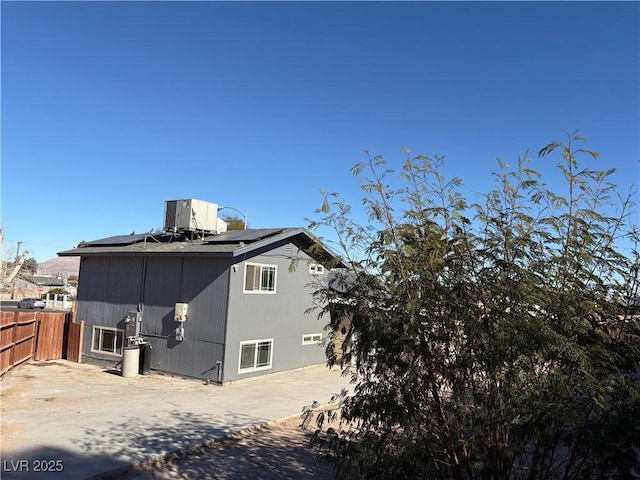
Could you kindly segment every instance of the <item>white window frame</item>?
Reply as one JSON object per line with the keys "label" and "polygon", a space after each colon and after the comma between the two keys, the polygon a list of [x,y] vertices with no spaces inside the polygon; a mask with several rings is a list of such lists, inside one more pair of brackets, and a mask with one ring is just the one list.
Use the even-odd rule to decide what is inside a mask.
{"label": "white window frame", "polygon": [[313,275],[320,275],[324,274],[325,270],[323,265],[315,263],[310,263],[309,266],[309,273]]}
{"label": "white window frame", "polygon": [[302,337],[302,345],[307,345],[318,344],[322,342],[322,333],[316,333],[312,334],[304,334]]}
{"label": "white window frame", "polygon": [[[256,294],[275,294],[277,287],[277,265],[246,262],[244,270],[243,287],[243,293]],[[247,274],[249,267],[259,267],[259,276],[260,284],[257,289],[247,289]],[[262,289],[262,282],[263,268],[273,268],[273,290]]]}
{"label": "white window frame", "polygon": [[[273,348],[274,346],[274,338],[269,339],[263,339],[247,341],[241,341],[239,349],[238,373],[241,374],[264,370],[272,369]],[[242,353],[244,345],[254,345],[255,349],[253,363],[253,367],[242,368]],[[264,366],[257,367],[258,351],[258,346],[262,343],[269,343],[269,357],[268,364]]]}
{"label": "white window frame", "polygon": [[[93,352],[113,356],[122,357],[124,346],[124,330],[113,327],[99,326],[94,325],[92,331],[91,352]],[[118,341],[116,337],[115,347],[115,351],[102,350],[103,344],[103,337],[102,332],[105,331],[115,332],[116,336],[120,336],[121,341],[120,342],[121,345],[119,353],[117,350]],[[99,348],[97,349],[94,348],[96,337],[96,335],[99,335]]]}

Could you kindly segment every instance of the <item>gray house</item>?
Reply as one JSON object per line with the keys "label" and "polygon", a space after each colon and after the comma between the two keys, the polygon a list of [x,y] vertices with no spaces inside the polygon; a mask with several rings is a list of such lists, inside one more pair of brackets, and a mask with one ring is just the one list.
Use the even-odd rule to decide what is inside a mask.
{"label": "gray house", "polygon": [[83,357],[88,360],[120,362],[128,341],[126,321],[134,314],[138,320],[140,336],[151,346],[151,368],[166,373],[224,383],[244,378],[324,363],[323,324],[314,314],[304,313],[312,304],[312,280],[329,273],[325,266],[334,255],[322,247],[312,254],[310,248],[318,241],[303,228],[252,229],[217,233],[213,231],[173,228],[160,234],[131,234],[83,243],[59,256],[81,256],[76,318],[85,322]]}

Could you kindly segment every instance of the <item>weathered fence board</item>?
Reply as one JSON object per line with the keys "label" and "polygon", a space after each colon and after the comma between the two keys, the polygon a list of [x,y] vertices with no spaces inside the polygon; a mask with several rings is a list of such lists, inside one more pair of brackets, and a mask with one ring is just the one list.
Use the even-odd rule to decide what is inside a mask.
{"label": "weathered fence board", "polygon": [[81,362],[81,349],[84,326],[84,322],[80,323],[73,322],[73,314],[66,312],[18,312],[2,311],[0,315],[0,376],[15,366],[29,359],[42,360],[66,359],[77,362]]}
{"label": "weathered fence board", "polygon": [[63,355],[64,332],[65,328],[66,313],[52,313],[44,312],[40,314],[40,323],[34,358],[36,360],[44,360],[61,359]]}
{"label": "weathered fence board", "polygon": [[68,324],[67,346],[66,351],[66,359],[74,362],[81,363],[82,351],[82,346],[84,330],[84,321],[78,323],[71,321]]}
{"label": "weathered fence board", "polygon": [[0,374],[3,374],[14,366],[32,358],[34,352],[37,335],[37,325],[38,321],[36,312],[6,312],[2,311],[0,317]]}

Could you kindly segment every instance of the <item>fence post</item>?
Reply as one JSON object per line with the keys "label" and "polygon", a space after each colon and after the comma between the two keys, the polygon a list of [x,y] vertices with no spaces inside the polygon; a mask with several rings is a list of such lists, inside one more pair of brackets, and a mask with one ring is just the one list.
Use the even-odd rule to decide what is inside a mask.
{"label": "fence post", "polygon": [[83,343],[85,327],[85,322],[83,319],[80,323],[81,327],[80,328],[80,332],[78,344],[78,357],[77,362],[80,363],[82,362],[82,357]]}
{"label": "fence post", "polygon": [[41,314],[39,311],[36,315],[36,323],[34,327],[34,336],[31,354],[32,357],[35,361],[37,358],[37,353],[39,341],[40,328],[41,322]]}
{"label": "fence post", "polygon": [[13,325],[11,328],[11,340],[12,346],[10,351],[9,360],[9,369],[13,368],[15,359],[16,342],[16,338],[18,327],[18,312],[14,312],[14,318]]}

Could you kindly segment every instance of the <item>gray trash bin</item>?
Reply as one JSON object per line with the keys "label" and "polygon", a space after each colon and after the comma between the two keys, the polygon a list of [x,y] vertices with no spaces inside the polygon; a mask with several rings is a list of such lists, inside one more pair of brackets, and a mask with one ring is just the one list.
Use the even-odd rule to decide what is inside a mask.
{"label": "gray trash bin", "polygon": [[136,345],[137,346],[129,346],[124,348],[122,363],[122,377],[133,377],[138,375],[139,367],[140,348]]}

